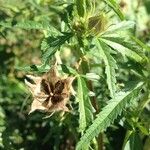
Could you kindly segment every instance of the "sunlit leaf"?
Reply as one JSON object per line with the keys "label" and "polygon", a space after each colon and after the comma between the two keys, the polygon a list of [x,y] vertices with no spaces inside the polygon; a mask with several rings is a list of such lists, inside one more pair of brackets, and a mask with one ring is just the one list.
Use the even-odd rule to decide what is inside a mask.
{"label": "sunlit leaf", "polygon": [[139,61],[140,62],[146,59],[146,58],[141,48],[137,46],[134,42],[128,40],[128,42],[125,38],[121,37],[109,37],[104,36],[102,40],[111,47],[119,52],[124,56],[126,55],[127,56],[134,59],[135,61]]}
{"label": "sunlit leaf", "polygon": [[79,16],[83,17],[85,12],[85,0],[76,0],[76,5],[78,13]]}
{"label": "sunlit leaf", "polygon": [[105,106],[102,111],[98,114],[96,119],[94,120],[92,124],[86,131],[86,132],[81,138],[77,145],[76,150],[80,150],[85,148],[83,147],[89,145],[93,138],[97,136],[98,136],[98,134],[104,131],[117,117],[117,116],[121,114],[122,110],[134,99],[140,90],[143,84],[141,83],[135,87],[135,88],[125,92],[120,92],[117,94],[115,96],[112,100],[109,101],[108,105]]}
{"label": "sunlit leaf", "polygon": [[121,20],[124,20],[125,18],[122,12],[119,7],[119,6],[116,2],[115,0],[104,0],[104,2],[105,2],[114,10]]}
{"label": "sunlit leaf", "polygon": [[52,57],[60,47],[60,46],[70,39],[73,35],[72,33],[64,33],[64,35],[55,37],[51,36],[47,38],[46,38],[43,40],[41,45],[41,49],[43,53],[42,57],[44,64],[49,60],[51,59],[51,55]]}
{"label": "sunlit leaf", "polygon": [[77,100],[79,104],[79,129],[81,133],[82,131],[82,134],[85,129],[93,119],[92,109],[93,110],[90,100],[90,99],[88,95],[88,90],[86,84],[86,83],[82,77],[78,76],[77,80],[78,84],[77,96]]}
{"label": "sunlit leaf", "polygon": [[114,59],[111,55],[110,53],[111,49],[103,42],[99,40],[95,40],[95,43],[99,52],[99,55],[103,60],[105,64],[105,72],[107,77],[107,81],[108,87],[110,91],[111,96],[114,97],[116,89],[116,85],[114,84],[116,84],[115,69],[117,69],[116,61]]}
{"label": "sunlit leaf", "polygon": [[133,21],[123,21],[112,25],[108,28],[104,34],[105,35],[113,34],[118,32],[122,32],[125,31],[129,29],[133,29],[133,28],[135,24]]}

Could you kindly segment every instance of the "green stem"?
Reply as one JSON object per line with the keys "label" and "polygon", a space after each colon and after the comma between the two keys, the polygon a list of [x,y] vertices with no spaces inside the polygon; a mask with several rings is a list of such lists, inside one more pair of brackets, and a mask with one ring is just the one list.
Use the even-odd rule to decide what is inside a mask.
{"label": "green stem", "polygon": [[129,130],[127,130],[124,141],[122,148],[122,150],[124,150],[126,144],[133,131]]}
{"label": "green stem", "polygon": [[[82,61],[81,65],[82,71],[85,75],[87,73],[90,72],[90,68],[89,64],[87,60],[83,60],[85,61]],[[95,96],[91,98],[91,101],[93,106],[96,111],[95,115],[94,113],[94,118],[96,118],[96,113],[97,115],[100,111],[100,106],[98,106],[97,101]],[[103,150],[103,135],[101,132],[97,138],[96,138],[98,146],[98,150]],[[93,86],[92,81],[88,81],[88,87],[90,91],[94,91],[94,87]]]}
{"label": "green stem", "polygon": [[[77,58],[82,61],[81,62],[81,63],[79,68],[82,74],[85,74],[90,72],[90,66],[88,61],[86,57],[85,56],[86,52],[85,51],[84,52],[85,48],[83,40],[83,37],[78,36],[77,38],[78,44],[78,51],[80,51],[80,55],[77,56],[81,58]],[[100,111],[100,106],[98,106],[97,101],[95,96],[91,98],[91,102],[93,106],[96,111],[94,115],[94,118],[96,118],[96,113],[97,115]],[[96,138],[98,146],[98,150],[103,150],[103,135],[101,132],[97,138]],[[90,91],[94,91],[93,85],[91,80],[90,82],[88,79],[87,84]]]}

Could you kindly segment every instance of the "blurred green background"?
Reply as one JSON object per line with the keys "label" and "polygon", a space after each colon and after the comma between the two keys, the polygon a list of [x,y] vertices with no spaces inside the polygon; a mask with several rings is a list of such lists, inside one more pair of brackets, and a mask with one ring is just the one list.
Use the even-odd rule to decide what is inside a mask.
{"label": "blurred green background", "polygon": [[[0,24],[0,105],[0,149],[9,150],[9,149],[16,150],[36,150],[67,149],[69,150],[74,149],[75,144],[79,137],[79,136],[76,132],[76,127],[78,126],[77,119],[76,115],[66,114],[64,121],[59,121],[64,119],[60,114],[53,116],[49,119],[42,120],[44,115],[38,112],[28,115],[29,109],[32,98],[24,83],[24,78],[27,73],[23,71],[18,70],[17,67],[29,66],[33,64],[37,64],[37,65],[41,63],[41,54],[40,45],[42,40],[44,36],[42,31],[36,30],[27,30],[15,28],[9,28],[9,23],[7,28]],[[65,12],[64,5],[66,2],[69,3],[72,1],[54,0],[0,0],[0,21],[11,21],[14,23],[22,21],[27,19],[28,20],[40,21],[45,20],[54,26],[59,29],[60,25],[60,16]],[[135,30],[138,38],[139,38],[145,43],[150,44],[150,0],[118,0],[118,2],[127,19],[136,21],[136,28]],[[121,139],[123,135],[117,133],[124,132],[120,126],[117,132],[113,132],[110,136],[113,138]],[[143,148],[146,150],[150,149],[150,144],[148,144]],[[149,141],[145,142],[150,143],[150,138]],[[117,139],[114,140],[117,142]]]}

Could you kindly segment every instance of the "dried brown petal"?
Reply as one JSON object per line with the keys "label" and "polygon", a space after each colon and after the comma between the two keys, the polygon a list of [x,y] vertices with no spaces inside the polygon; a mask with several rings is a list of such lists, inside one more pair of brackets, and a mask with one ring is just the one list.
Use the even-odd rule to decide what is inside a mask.
{"label": "dried brown petal", "polygon": [[42,103],[35,99],[34,99],[31,105],[31,109],[29,113],[29,114],[35,111],[35,110],[39,110],[46,111],[47,108],[42,105]]}

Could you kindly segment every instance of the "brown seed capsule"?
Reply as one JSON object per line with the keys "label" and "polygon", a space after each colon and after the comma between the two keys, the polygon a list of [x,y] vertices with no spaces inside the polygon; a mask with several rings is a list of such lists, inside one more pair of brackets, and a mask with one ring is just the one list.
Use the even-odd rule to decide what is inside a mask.
{"label": "brown seed capsule", "polygon": [[68,103],[70,95],[71,95],[72,83],[74,79],[74,77],[69,77],[63,78],[58,76],[56,65],[54,65],[49,71],[42,76],[40,77],[35,77],[30,75],[26,76],[34,82],[32,83],[26,80],[25,81],[25,82],[32,94],[34,100],[33,101],[31,105],[31,109],[29,113],[30,113],[36,110],[39,110],[47,112],[62,111],[69,111],[69,110],[66,106],[67,102]]}

